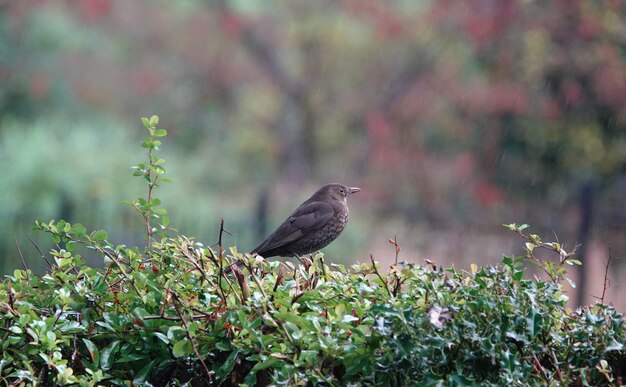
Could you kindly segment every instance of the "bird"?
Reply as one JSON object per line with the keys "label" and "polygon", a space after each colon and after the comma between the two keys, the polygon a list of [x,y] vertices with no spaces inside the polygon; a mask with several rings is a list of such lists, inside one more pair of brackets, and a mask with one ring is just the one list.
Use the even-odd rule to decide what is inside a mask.
{"label": "bird", "polygon": [[[344,229],[349,219],[349,212],[347,202],[348,196],[360,191],[359,187],[351,187],[341,184],[333,183],[322,186],[308,199],[304,202],[284,221],[279,225],[277,229],[255,248],[250,252],[264,258],[279,256],[293,256],[298,257],[324,248],[336,239]],[[239,267],[243,265],[242,261],[238,261],[235,265]]]}

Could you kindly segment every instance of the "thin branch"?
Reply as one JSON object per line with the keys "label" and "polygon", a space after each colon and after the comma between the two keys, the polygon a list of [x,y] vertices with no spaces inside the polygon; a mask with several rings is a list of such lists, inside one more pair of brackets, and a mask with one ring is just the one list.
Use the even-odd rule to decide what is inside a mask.
{"label": "thin branch", "polygon": [[395,262],[393,271],[395,282],[395,283],[393,291],[393,296],[396,297],[401,287],[402,283],[399,276],[398,275],[398,263],[399,253],[401,249],[397,242],[397,238],[394,234],[394,238],[387,240],[394,246],[395,250]]}
{"label": "thin branch", "polygon": [[539,374],[539,376],[543,378],[546,382],[549,381],[548,373],[545,369],[541,364],[536,355],[533,353],[531,357],[532,357],[535,371]]}
{"label": "thin branch", "polygon": [[186,250],[190,247],[184,245],[184,249],[182,251],[183,254],[188,260],[201,274],[203,281],[207,281],[207,275],[203,268],[199,265],[197,261],[190,255],[188,250]]}
{"label": "thin branch", "polygon": [[207,377],[212,384],[213,381],[212,376],[206,364],[203,359],[200,355],[194,342],[189,331],[187,323],[183,316],[179,304],[178,306],[179,299],[176,293],[169,291],[173,296],[173,302],[175,309],[181,320],[180,320],[185,330],[186,335],[191,344],[194,351],[204,370]]}
{"label": "thin branch", "polygon": [[270,297],[270,303],[274,301],[274,297],[278,287],[282,281],[283,277],[284,277],[283,272],[283,267],[281,266],[277,275],[275,283],[273,288],[272,293]]}
{"label": "thin branch", "polygon": [[241,301],[243,305],[250,297],[250,289],[249,284],[246,277],[243,274],[241,270],[237,266],[233,266],[233,272],[241,290]]}
{"label": "thin branch", "polygon": [[31,243],[36,249],[40,255],[45,261],[48,265],[51,270],[54,267],[41,251],[39,248],[32,239],[26,232],[25,234]]}
{"label": "thin branch", "polygon": [[21,317],[20,313],[16,310],[14,305],[15,299],[13,294],[13,290],[11,284],[11,282],[7,281],[8,291],[8,299],[9,303],[0,302],[0,306],[4,307],[12,313],[17,317]]}
{"label": "thin branch", "polygon": [[120,270],[121,275],[125,278],[139,296],[140,295],[142,294],[136,286],[134,282],[127,274],[124,270],[123,271],[122,265],[114,256],[103,248],[99,246],[95,246],[96,250],[110,258],[118,267]]}
{"label": "thin branch", "polygon": [[[143,320],[152,320],[159,319],[171,321],[181,321],[180,317],[171,316],[159,315],[149,315],[143,317]],[[212,320],[212,317],[207,315],[201,314],[197,315],[190,316],[192,321],[208,320]]]}
{"label": "thin branch", "polygon": [[231,283],[228,279],[226,275],[224,275],[224,271],[222,262],[216,259],[212,249],[209,246],[208,249],[209,255],[205,255],[219,268],[218,273],[218,292],[225,306],[226,304],[226,296],[223,291],[222,286],[222,279],[226,279],[227,283],[232,291],[234,291],[233,287]]}
{"label": "thin branch", "polygon": [[603,290],[602,295],[600,300],[602,305],[604,303],[606,291],[610,285],[610,281],[608,277],[608,272],[609,268],[612,258],[611,246],[610,245],[608,246],[609,252],[608,259],[605,266],[605,272],[604,277]]}
{"label": "thin branch", "polygon": [[21,250],[17,236],[15,238],[16,247],[17,249],[21,260],[24,268],[27,272],[29,269],[26,263]]}
{"label": "thin branch", "polygon": [[389,295],[390,296],[392,296],[392,293],[389,288],[387,283],[383,278],[379,272],[377,268],[372,254],[370,254],[370,258],[375,275],[376,274],[383,284]]}
{"label": "thin branch", "polygon": [[[146,173],[146,177],[148,181],[148,190],[147,203],[150,205],[152,202],[152,192],[153,190],[152,171],[151,167],[153,166],[151,154],[153,148],[149,148],[148,153],[148,168]],[[150,249],[151,245],[152,232],[151,227],[151,207],[148,207],[145,214],[143,214],[146,223],[147,235],[146,249]]]}
{"label": "thin branch", "polygon": [[220,222],[220,229],[218,243],[221,252],[223,249],[223,242],[222,244],[223,238],[223,234],[225,233],[231,236],[232,236],[232,233],[225,229],[224,226],[224,219],[222,218]]}
{"label": "thin branch", "polygon": [[564,384],[563,376],[561,370],[559,366],[557,357],[554,351],[552,349],[550,352],[552,359],[554,363],[554,368],[556,369],[557,379],[562,383],[560,384]]}

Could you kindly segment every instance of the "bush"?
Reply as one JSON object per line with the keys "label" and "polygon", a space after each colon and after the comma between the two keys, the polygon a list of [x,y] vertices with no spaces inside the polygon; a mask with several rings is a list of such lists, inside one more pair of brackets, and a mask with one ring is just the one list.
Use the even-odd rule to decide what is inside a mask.
{"label": "bush", "polygon": [[[508,225],[526,241],[525,257],[505,257],[497,267],[473,268],[468,272],[403,262],[392,265],[390,273],[381,273],[375,262],[350,267],[328,265],[320,253],[300,267],[263,260],[231,249],[226,253],[220,242],[214,249],[174,232],[154,193],[164,173],[163,161],[153,154],[166,132],[156,128],[158,117],[142,120],[151,133],[142,144],[148,151],[148,163],[136,166],[136,174],[148,182],[148,197],[127,203],[144,218],[147,235],[145,248],[111,244],[104,230],[88,232],[83,226],[62,221],[36,222],[35,228],[52,236],[58,247],[49,253],[49,272],[40,277],[27,270],[17,270],[0,284],[0,380],[6,385],[95,384],[210,385],[324,384],[331,385],[460,385],[473,384],[562,385],[615,384],[626,375],[625,332],[624,318],[610,306],[598,304],[573,311],[567,308],[562,286],[568,264],[576,263],[559,243],[544,243],[538,236],[524,234],[525,226]],[[534,261],[547,275],[547,279],[525,279],[522,260]],[[103,258],[104,268],[86,267],[82,257],[89,248]],[[558,264],[537,258],[534,251],[541,248],[558,253]],[[242,260],[245,268],[227,276],[223,269],[233,260]]]}

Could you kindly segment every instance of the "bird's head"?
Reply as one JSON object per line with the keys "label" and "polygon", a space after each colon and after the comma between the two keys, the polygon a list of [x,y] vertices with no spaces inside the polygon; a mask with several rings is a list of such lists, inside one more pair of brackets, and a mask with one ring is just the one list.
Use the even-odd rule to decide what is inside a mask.
{"label": "bird's head", "polygon": [[333,199],[339,201],[347,202],[347,197],[352,194],[360,191],[361,189],[357,187],[350,187],[340,184],[335,183],[333,184],[329,184],[322,187],[318,192],[328,196]]}

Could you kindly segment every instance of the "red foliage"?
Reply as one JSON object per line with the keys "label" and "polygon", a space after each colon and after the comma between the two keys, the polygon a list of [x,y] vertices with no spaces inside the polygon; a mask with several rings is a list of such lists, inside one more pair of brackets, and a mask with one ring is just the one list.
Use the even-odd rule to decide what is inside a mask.
{"label": "red foliage", "polygon": [[506,31],[518,16],[516,2],[511,0],[485,0],[481,1],[472,1],[464,3],[467,8],[462,14],[464,30],[468,33],[472,40],[478,47],[482,47],[493,42],[494,38]]}
{"label": "red foliage", "polygon": [[82,0],[77,2],[75,1],[67,1],[71,7],[77,7],[79,13],[81,17],[82,21],[88,24],[94,24],[101,21],[105,17],[109,16],[112,10],[112,0]]}
{"label": "red foliage", "polygon": [[50,84],[49,77],[44,73],[38,73],[31,77],[30,82],[30,93],[34,98],[39,99],[43,99],[49,95],[50,88]]}
{"label": "red foliage", "polygon": [[475,199],[482,205],[489,208],[494,206],[502,202],[504,198],[504,194],[502,189],[493,183],[486,181],[482,181],[476,185],[474,193]]}
{"label": "red foliage", "polygon": [[239,39],[245,28],[245,23],[241,16],[233,12],[227,10],[219,13],[219,23],[225,35],[231,38]]}
{"label": "red foliage", "polygon": [[403,149],[399,141],[399,134],[387,117],[379,111],[374,111],[367,115],[365,119],[365,124],[367,128],[368,136],[371,142],[369,158],[371,166],[377,170],[386,171],[391,171],[403,165],[406,161],[405,156],[402,151]]}
{"label": "red foliage", "polygon": [[400,14],[393,11],[393,9],[386,4],[381,2],[373,2],[353,0],[344,0],[342,4],[344,11],[351,15],[363,18],[374,26],[377,33],[383,38],[390,38],[402,36],[408,32],[409,28],[409,21],[404,19]]}

